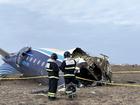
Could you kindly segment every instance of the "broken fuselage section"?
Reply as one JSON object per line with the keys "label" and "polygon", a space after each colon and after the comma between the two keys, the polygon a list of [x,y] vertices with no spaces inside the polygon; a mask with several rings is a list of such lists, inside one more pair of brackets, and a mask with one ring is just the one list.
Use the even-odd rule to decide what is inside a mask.
{"label": "broken fuselage section", "polygon": [[[56,53],[58,55],[58,59],[57,62],[60,67],[61,63],[64,59],[63,55],[65,51],[60,50],[56,49],[43,48],[37,49],[33,49],[30,47],[24,47],[17,53],[8,53],[5,51],[1,49],[0,50],[0,54],[2,55],[3,59],[5,62],[5,64],[0,67],[0,74],[2,75],[6,75],[6,73],[15,73],[14,71],[16,70],[23,74],[23,76],[42,76],[47,75],[47,71],[45,69],[47,62],[47,58],[48,60],[52,53]],[[80,73],[76,73],[76,76],[81,78],[82,79],[77,78],[78,82],[79,81],[85,86],[91,85],[95,81],[111,82],[111,75],[112,75],[109,62],[107,59],[107,56],[103,55],[103,57],[95,57],[91,56],[84,51],[80,48],[76,48],[67,51],[70,51],[72,55],[72,59],[73,58],[77,61],[77,65],[80,69]],[[65,84],[64,83],[63,74],[60,70],[60,74],[59,85]],[[43,79],[38,79],[38,81],[44,84],[48,84],[48,82],[47,78],[41,78]]]}
{"label": "broken fuselage section", "polygon": [[[95,57],[91,56],[84,51],[80,48],[76,48],[72,53],[72,56],[74,59],[78,59],[83,61],[81,62],[80,62],[77,60],[79,62],[77,66],[80,68],[80,73],[77,73],[76,76],[83,78],[85,78],[85,80],[80,79],[81,83],[85,85],[85,86],[90,85],[94,82],[94,81],[99,82],[111,82],[112,78],[112,73],[111,69],[108,59],[109,58],[105,55],[101,54],[102,57]],[[93,82],[92,81],[93,79]]]}

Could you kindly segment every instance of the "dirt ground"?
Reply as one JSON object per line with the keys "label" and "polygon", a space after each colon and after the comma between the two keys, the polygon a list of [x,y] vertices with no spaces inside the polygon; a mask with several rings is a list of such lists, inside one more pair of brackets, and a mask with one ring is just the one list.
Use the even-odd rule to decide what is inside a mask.
{"label": "dirt ground", "polygon": [[[94,87],[82,88],[78,89],[77,94],[77,98],[72,101],[67,98],[64,93],[65,92],[58,92],[57,97],[59,98],[55,101],[50,101],[47,99],[47,95],[41,94],[31,94],[32,91],[40,89],[46,88],[46,86],[39,85],[39,84],[31,80],[17,80],[15,81],[0,81],[0,105],[140,105],[140,87],[134,87],[114,86],[102,86]],[[139,74],[137,73],[133,74],[132,73],[128,74],[113,74],[113,81],[117,83],[123,83],[140,84],[140,73]],[[138,70],[140,71],[140,66],[134,66],[136,65],[128,66],[118,66],[114,65],[113,67],[112,65],[112,71],[116,72],[119,71],[123,71],[128,70],[132,71],[134,70]]]}

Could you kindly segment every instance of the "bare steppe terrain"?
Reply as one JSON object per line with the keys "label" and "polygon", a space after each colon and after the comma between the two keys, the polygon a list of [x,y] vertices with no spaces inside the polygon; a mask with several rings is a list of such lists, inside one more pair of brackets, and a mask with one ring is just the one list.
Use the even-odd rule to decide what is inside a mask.
{"label": "bare steppe terrain", "polygon": [[[32,94],[32,91],[40,89],[47,88],[47,86],[44,86],[37,83],[32,80],[14,80],[10,81],[0,81],[0,105],[140,105],[140,87],[134,86],[136,87],[126,86],[107,86],[87,87],[83,87],[77,90],[77,98],[73,100],[69,100],[65,95],[64,92],[58,92],[57,97],[59,98],[55,101],[49,101],[46,94]],[[113,74],[113,79],[114,83],[121,83],[126,84],[124,83],[131,84],[140,84],[140,73],[129,73],[125,74]],[[140,66],[136,65],[112,65],[112,70],[113,72],[126,71],[140,71]]]}

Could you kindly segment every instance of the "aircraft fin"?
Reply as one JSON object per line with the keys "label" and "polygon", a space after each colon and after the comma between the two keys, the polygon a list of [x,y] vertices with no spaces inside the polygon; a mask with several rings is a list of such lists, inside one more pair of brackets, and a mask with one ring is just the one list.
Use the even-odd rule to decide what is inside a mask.
{"label": "aircraft fin", "polygon": [[4,50],[0,48],[0,55],[2,55],[4,57],[11,55],[10,54]]}

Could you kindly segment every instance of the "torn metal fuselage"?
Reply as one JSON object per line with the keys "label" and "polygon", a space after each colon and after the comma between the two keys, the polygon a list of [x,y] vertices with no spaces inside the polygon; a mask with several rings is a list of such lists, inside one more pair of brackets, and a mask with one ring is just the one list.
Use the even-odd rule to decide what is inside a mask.
{"label": "torn metal fuselage", "polygon": [[[43,48],[37,49],[33,49],[29,47],[24,47],[26,48],[22,48],[18,53],[14,53],[12,54],[7,52],[2,49],[0,49],[0,56],[1,54],[5,63],[3,63],[5,64],[0,66],[0,74],[3,75],[7,75],[13,73],[15,73],[16,70],[23,74],[23,76],[29,77],[30,76],[42,76],[47,75],[47,70],[46,72],[45,68],[47,61],[51,55],[52,53],[56,53],[58,56],[58,58],[57,62],[59,66],[64,59],[63,55],[65,51],[60,50],[56,49]],[[76,73],[76,76],[82,78],[87,79],[87,80],[79,79],[78,80],[85,86],[91,85],[94,82],[90,81],[87,81],[89,79],[90,80],[96,81],[111,82],[111,75],[112,75],[109,62],[107,59],[107,56],[106,56],[102,54],[103,57],[95,57],[91,56],[85,52],[85,51],[80,48],[75,48],[71,50],[67,50],[71,52],[73,58],[77,61],[77,65],[80,69],[80,73]],[[42,83],[47,84],[48,79],[46,78],[38,79],[38,81]],[[62,86],[60,85],[64,84],[64,80],[62,76],[60,76],[59,82],[59,86]],[[63,75],[62,73],[59,75]]]}
{"label": "torn metal fuselage", "polygon": [[[105,55],[101,54],[103,56],[101,57],[95,57],[91,56],[85,52],[80,48],[77,48],[73,51],[72,56],[75,59],[83,59],[83,62],[80,62],[78,65],[80,69],[80,73],[77,73],[76,76],[84,78],[91,80],[103,82],[111,82],[112,78],[112,74],[110,65],[108,60],[106,59],[109,58]],[[86,85],[84,86],[90,85],[94,82],[86,80],[80,80],[82,84]]]}

